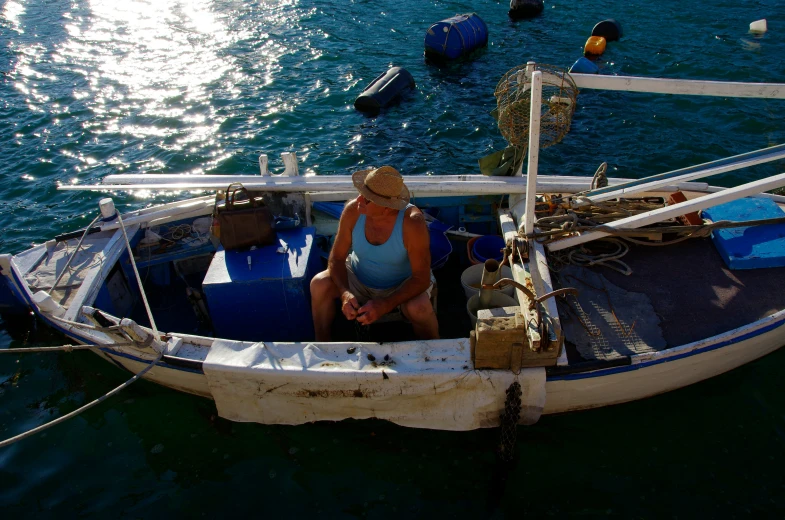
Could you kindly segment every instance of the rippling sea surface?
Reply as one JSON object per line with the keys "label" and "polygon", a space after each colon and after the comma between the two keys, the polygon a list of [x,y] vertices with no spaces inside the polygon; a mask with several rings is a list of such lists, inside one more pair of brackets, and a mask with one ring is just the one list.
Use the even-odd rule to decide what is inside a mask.
{"label": "rippling sea surface", "polygon": [[[282,171],[280,152],[297,152],[301,172],[341,176],[367,165],[392,164],[406,174],[474,174],[478,158],[506,146],[489,112],[495,108],[494,87],[505,71],[531,60],[568,68],[579,56],[594,24],[609,17],[622,22],[624,39],[610,43],[600,63],[603,74],[785,83],[785,4],[777,1],[546,1],[544,14],[530,21],[510,22],[504,1],[444,2],[416,0],[345,1],[0,0],[0,252],[17,253],[56,234],[86,225],[95,214],[99,192],[57,191],[58,184],[95,182],[111,173],[255,174],[259,153],[267,153],[274,171]],[[779,352],[710,381],[641,402],[561,416],[545,416],[536,426],[519,429],[518,464],[504,479],[496,472],[493,449],[498,431],[451,433],[408,429],[376,421],[351,421],[291,427],[231,423],[217,418],[213,402],[142,382],[59,427],[0,451],[0,505],[5,517],[42,516],[160,517],[234,514],[292,516],[313,513],[335,517],[612,515],[627,518],[716,517],[785,514],[785,398],[781,384],[785,352]],[[562,143],[541,152],[540,173],[589,176],[605,160],[612,176],[641,177],[785,142],[785,102],[586,91],[580,94],[572,128]],[[123,382],[128,375],[87,352],[0,357],[0,437],[4,439],[71,411]],[[438,68],[423,62],[423,37],[431,23],[464,12],[477,12],[489,26],[489,46],[468,61]],[[403,66],[415,76],[416,90],[376,118],[354,111],[352,103],[368,83],[391,66]],[[63,339],[33,325],[11,334],[12,323],[1,323],[0,348],[63,343]],[[113,193],[118,208],[128,210],[175,200],[187,193]],[[782,164],[762,166],[711,179],[711,184],[734,185],[782,171]],[[748,33],[749,22],[768,18],[769,32],[759,37]]]}

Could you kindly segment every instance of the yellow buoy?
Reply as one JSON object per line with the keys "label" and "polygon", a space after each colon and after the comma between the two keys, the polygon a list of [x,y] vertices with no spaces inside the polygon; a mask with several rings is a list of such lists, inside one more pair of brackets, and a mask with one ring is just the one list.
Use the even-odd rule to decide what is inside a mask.
{"label": "yellow buoy", "polygon": [[606,47],[606,38],[599,36],[591,36],[587,41],[584,48],[584,55],[592,55],[597,56],[602,55]]}

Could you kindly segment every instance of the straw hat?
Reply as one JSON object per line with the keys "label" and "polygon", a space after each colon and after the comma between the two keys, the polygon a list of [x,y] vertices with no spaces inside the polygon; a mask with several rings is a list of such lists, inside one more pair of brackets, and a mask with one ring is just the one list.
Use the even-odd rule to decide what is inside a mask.
{"label": "straw hat", "polygon": [[355,187],[368,200],[380,206],[401,210],[406,207],[410,199],[410,193],[404,183],[401,174],[394,168],[390,166],[383,166],[375,169],[363,170],[353,173],[352,178]]}

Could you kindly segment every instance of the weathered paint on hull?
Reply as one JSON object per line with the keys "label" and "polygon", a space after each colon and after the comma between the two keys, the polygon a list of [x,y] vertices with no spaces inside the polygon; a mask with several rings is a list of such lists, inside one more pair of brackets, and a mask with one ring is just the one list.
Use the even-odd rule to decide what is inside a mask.
{"label": "weathered paint on hull", "polygon": [[[546,385],[546,404],[543,413],[550,414],[581,410],[628,402],[646,398],[690,385],[729,371],[770,353],[785,345],[785,311],[755,323],[719,336],[667,351],[630,365],[585,373],[548,378]],[[159,366],[149,372],[145,378],[173,389],[212,399],[205,375],[199,371]],[[138,372],[146,366],[145,361],[103,352],[104,356],[133,372]],[[406,402],[401,402],[401,408],[405,416]]]}

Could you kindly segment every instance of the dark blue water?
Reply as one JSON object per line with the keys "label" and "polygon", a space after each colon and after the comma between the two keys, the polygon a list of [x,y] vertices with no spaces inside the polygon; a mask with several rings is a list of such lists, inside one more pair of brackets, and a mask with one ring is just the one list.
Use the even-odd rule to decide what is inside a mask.
{"label": "dark blue water", "polygon": [[[0,228],[0,252],[13,253],[90,221],[101,193],[56,191],[57,183],[91,183],[111,173],[256,173],[259,153],[269,154],[272,170],[281,171],[280,152],[296,151],[302,172],[341,175],[371,164],[392,164],[406,174],[478,174],[476,159],[505,146],[492,117],[494,87],[505,71],[531,60],[567,68],[578,58],[594,24],[611,16],[623,23],[625,38],[610,44],[600,63],[604,74],[785,83],[785,4],[775,1],[547,2],[542,17],[511,23],[505,2],[425,2],[416,0],[251,2],[217,1],[1,0],[0,5]],[[316,513],[338,517],[459,516],[618,516],[623,518],[781,516],[785,513],[785,400],[780,383],[785,357],[782,351],[711,381],[638,403],[544,419],[531,428],[521,428],[517,466],[503,480],[495,470],[496,431],[456,433],[413,430],[373,421],[286,427],[230,423],[216,417],[213,403],[141,381],[118,397],[44,434],[0,451],[0,505],[5,515],[147,517],[242,514],[288,516]],[[640,177],[785,142],[782,101],[710,99],[583,91],[570,132],[562,143],[541,152],[541,173],[588,176],[606,160],[613,176]],[[70,411],[121,383],[128,375],[88,353],[0,357],[0,437],[6,438]],[[457,13],[476,11],[489,26],[489,47],[468,61],[437,69],[422,60],[422,41],[429,24]],[[373,118],[357,113],[351,105],[364,86],[391,66],[403,66],[413,74],[418,87],[398,105]],[[10,323],[2,323],[1,347],[63,343],[63,339],[29,326],[12,335]],[[119,208],[130,209],[173,200],[183,194],[163,193],[113,194]],[[713,184],[732,185],[780,172],[782,164],[763,166],[712,179]],[[748,34],[749,22],[767,17],[770,31],[761,37]]]}

